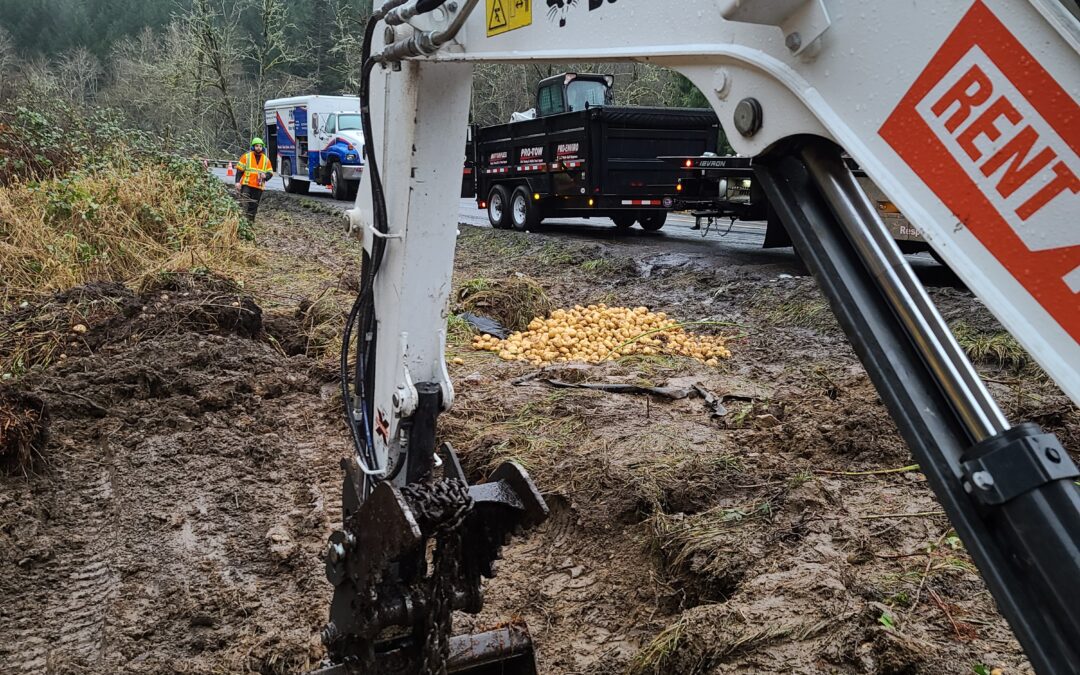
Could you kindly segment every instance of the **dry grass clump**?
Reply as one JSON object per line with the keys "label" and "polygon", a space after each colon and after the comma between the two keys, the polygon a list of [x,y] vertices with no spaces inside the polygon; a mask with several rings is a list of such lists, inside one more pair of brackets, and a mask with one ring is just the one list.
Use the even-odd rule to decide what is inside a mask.
{"label": "dry grass clump", "polygon": [[556,310],[546,319],[534,318],[524,332],[519,331],[502,340],[486,335],[477,336],[472,343],[475,349],[495,352],[504,360],[529,362],[537,366],[560,362],[577,362],[598,363],[627,356],[644,356],[663,355],[691,357],[713,367],[718,365],[720,359],[730,358],[725,337],[693,335],[684,330],[685,325],[670,319],[663,312],[653,313],[642,307],[632,309],[598,304],[585,307],[579,305],[570,310]]}
{"label": "dry grass clump", "polygon": [[693,515],[657,513],[652,519],[653,533],[670,566],[676,567],[685,566],[692,561],[698,573],[715,574],[726,572],[728,556],[734,553],[741,538],[732,534],[735,529],[749,521],[769,518],[772,513],[772,504],[768,501],[736,507],[718,507]]}
{"label": "dry grass clump", "polygon": [[515,331],[523,330],[533,317],[545,315],[550,312],[553,306],[542,286],[534,280],[524,275],[516,275],[502,280],[480,278],[464,281],[458,293],[458,301],[462,310],[494,319],[510,330]]}
{"label": "dry grass clump", "polygon": [[1020,370],[1031,363],[1031,358],[1023,348],[1009,333],[1002,331],[980,331],[962,320],[950,326],[959,344],[973,362],[1000,366],[1007,369]]}
{"label": "dry grass clump", "polygon": [[48,438],[48,428],[50,417],[47,405],[40,399],[35,396],[8,388],[0,388],[0,469],[10,470],[15,469],[25,472],[31,468],[35,457],[41,453]]}
{"label": "dry grass clump", "polygon": [[0,305],[46,291],[57,291],[93,281],[131,281],[150,273],[167,269],[225,267],[250,259],[252,254],[241,246],[242,227],[239,212],[221,185],[208,182],[214,179],[190,162],[142,163],[132,161],[87,174],[0,187],[0,268],[3,272]]}

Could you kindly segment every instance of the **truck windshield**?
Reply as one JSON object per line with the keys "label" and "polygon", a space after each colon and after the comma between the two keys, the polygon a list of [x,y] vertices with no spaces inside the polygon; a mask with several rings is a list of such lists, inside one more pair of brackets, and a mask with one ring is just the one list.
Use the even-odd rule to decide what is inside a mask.
{"label": "truck windshield", "polygon": [[607,87],[603,82],[587,80],[576,80],[567,85],[567,103],[569,111],[578,111],[586,109],[586,106],[605,106]]}
{"label": "truck windshield", "polygon": [[338,130],[358,130],[362,129],[361,116],[358,114],[342,114],[338,116]]}

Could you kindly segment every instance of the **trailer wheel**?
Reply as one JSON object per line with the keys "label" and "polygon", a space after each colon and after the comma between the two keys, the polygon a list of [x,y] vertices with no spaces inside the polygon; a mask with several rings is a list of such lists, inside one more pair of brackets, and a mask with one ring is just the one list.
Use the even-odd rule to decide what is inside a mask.
{"label": "trailer wheel", "polygon": [[308,194],[310,185],[309,181],[299,181],[292,178],[293,169],[291,164],[291,160],[285,159],[282,164],[282,179],[285,192],[292,194]]}
{"label": "trailer wheel", "polygon": [[658,231],[663,227],[666,221],[667,215],[667,211],[658,211],[642,214],[638,221],[644,230],[651,231]]}
{"label": "trailer wheel", "polygon": [[626,213],[624,214],[618,214],[611,216],[611,219],[617,228],[621,230],[629,230],[633,225],[635,221],[635,215],[632,213]]}
{"label": "trailer wheel", "polygon": [[496,229],[508,229],[510,220],[509,216],[510,196],[508,191],[503,185],[496,185],[491,190],[488,196],[487,203],[487,212],[490,224]]}
{"label": "trailer wheel", "polygon": [[344,201],[348,199],[348,186],[343,176],[343,172],[340,163],[333,162],[331,172],[331,189],[332,195],[335,200]]}
{"label": "trailer wheel", "polygon": [[530,192],[525,186],[519,186],[513,193],[510,204],[510,220],[513,228],[519,231],[535,231],[540,223],[540,205],[534,201]]}

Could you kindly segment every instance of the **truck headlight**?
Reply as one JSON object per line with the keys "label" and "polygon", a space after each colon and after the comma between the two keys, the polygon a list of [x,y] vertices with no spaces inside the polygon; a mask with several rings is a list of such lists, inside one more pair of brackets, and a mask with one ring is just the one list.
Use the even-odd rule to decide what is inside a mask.
{"label": "truck headlight", "polygon": [[353,153],[348,153],[346,156],[346,160],[349,161],[356,161],[358,157],[357,154]]}

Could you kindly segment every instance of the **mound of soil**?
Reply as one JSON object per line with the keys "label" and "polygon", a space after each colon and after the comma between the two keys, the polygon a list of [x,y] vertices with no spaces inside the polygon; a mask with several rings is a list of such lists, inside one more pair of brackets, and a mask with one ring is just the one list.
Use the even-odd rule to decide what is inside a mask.
{"label": "mound of soil", "polygon": [[321,364],[301,356],[288,358],[261,336],[261,309],[229,282],[206,277],[176,277],[151,285],[137,295],[117,286],[80,289],[48,301],[48,312],[78,311],[94,303],[108,303],[114,310],[80,316],[88,328],[52,367],[19,381],[21,393],[0,396],[0,408],[42,401],[52,412],[52,437],[42,451],[49,463],[38,473],[0,478],[0,669],[5,673],[78,672],[102,673],[223,672],[295,673],[313,665],[322,654],[316,635],[326,615],[329,591],[318,555],[333,522],[339,520],[339,458],[348,452],[335,405],[322,394],[328,375]]}

